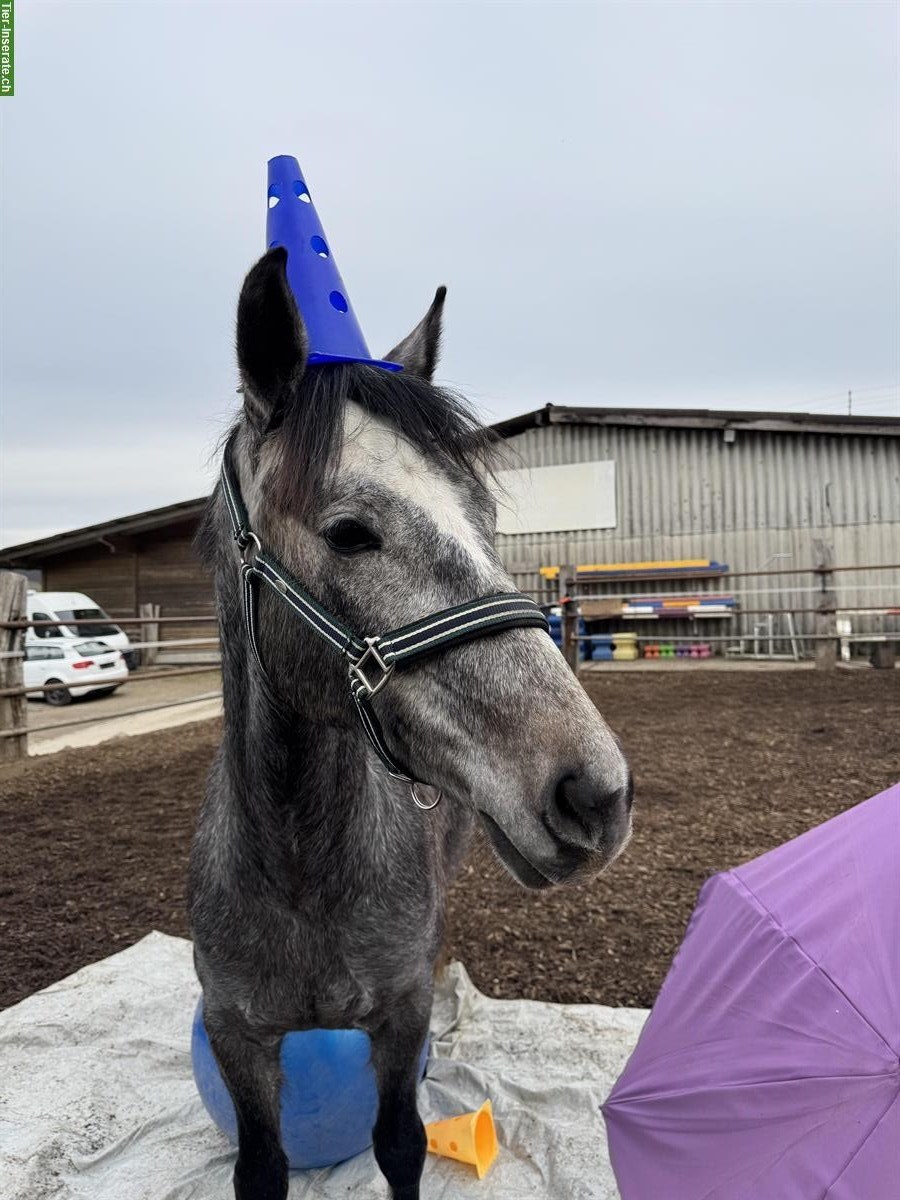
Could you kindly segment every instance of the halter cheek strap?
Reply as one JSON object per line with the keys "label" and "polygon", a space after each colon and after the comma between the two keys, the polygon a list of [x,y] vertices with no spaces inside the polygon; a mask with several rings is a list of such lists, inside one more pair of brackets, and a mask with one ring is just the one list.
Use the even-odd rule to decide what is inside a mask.
{"label": "halter cheek strap", "polygon": [[258,641],[258,585],[266,585],[308,626],[347,660],[350,692],[364,730],[376,754],[390,775],[413,785],[413,798],[420,807],[426,808],[416,796],[414,781],[392,755],[370,700],[386,687],[395,671],[464,642],[509,629],[527,627],[549,628],[541,608],[525,595],[515,592],[485,596],[438,612],[381,635],[359,637],[304,590],[293,574],[263,548],[251,525],[231,462],[229,445],[224,454],[221,480],[222,490],[241,557],[240,575],[245,627],[258,667],[265,674]]}

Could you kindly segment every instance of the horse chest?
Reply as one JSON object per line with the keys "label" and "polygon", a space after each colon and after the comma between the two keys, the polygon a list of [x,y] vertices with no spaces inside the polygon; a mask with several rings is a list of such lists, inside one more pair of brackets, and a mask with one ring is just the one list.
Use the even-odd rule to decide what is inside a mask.
{"label": "horse chest", "polygon": [[258,954],[245,992],[244,1014],[254,1023],[286,1029],[309,1027],[365,1027],[372,1022],[373,1014],[384,1012],[406,994],[429,979],[438,940],[439,919],[437,913],[421,912],[422,924],[417,932],[409,921],[394,919],[373,903],[359,905],[350,920],[332,921],[322,911],[270,914],[265,943],[265,968],[259,972]]}

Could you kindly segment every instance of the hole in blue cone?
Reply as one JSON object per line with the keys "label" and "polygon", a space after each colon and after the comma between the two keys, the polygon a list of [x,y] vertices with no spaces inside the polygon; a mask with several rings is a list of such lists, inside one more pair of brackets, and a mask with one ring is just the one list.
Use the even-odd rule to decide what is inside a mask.
{"label": "hole in blue cone", "polygon": [[270,209],[276,206],[280,202],[281,196],[281,189],[279,184],[272,184],[268,190],[268,206]]}
{"label": "hole in blue cone", "polygon": [[293,190],[298,199],[306,203],[311,203],[311,198],[306,184],[301,180],[296,180],[293,184]]}
{"label": "hole in blue cone", "polygon": [[322,258],[329,258],[329,252],[328,247],[324,239],[315,234],[310,240],[310,245],[313,251]]}
{"label": "hole in blue cone", "polygon": [[348,311],[348,304],[345,298],[340,292],[335,290],[330,293],[329,298],[331,304],[338,312],[345,313]]}

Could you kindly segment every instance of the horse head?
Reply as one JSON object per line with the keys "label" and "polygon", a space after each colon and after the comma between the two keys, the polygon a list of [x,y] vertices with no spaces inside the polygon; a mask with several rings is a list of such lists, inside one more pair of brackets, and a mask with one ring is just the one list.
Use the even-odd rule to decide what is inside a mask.
{"label": "horse head", "polygon": [[[250,270],[238,306],[237,343],[244,409],[232,439],[232,460],[253,529],[316,601],[351,629],[376,634],[477,598],[515,589],[494,547],[496,510],[491,488],[491,439],[462,399],[432,382],[439,349],[445,289],[439,289],[423,321],[385,357],[404,368],[399,374],[358,363],[309,365],[307,334],[285,277],[286,251],[274,248]],[[400,671],[371,701],[393,753],[414,778],[440,789],[449,802],[477,811],[498,856],[516,879],[534,889],[592,874],[613,860],[630,835],[631,776],[616,739],[544,630],[518,627],[455,646]],[[345,665],[272,595],[260,596],[257,638],[269,685],[282,704],[302,718],[357,730]]]}

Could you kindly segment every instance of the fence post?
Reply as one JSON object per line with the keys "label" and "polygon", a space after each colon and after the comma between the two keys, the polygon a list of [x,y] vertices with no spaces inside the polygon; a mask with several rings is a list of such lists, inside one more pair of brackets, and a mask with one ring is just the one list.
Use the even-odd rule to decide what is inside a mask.
{"label": "fence post", "polygon": [[[152,603],[141,603],[139,615],[147,620],[140,625],[140,641],[145,643],[150,642],[156,642],[160,641],[159,624],[153,619],[161,616],[161,605]],[[153,666],[158,658],[158,646],[144,648],[141,652],[140,663],[144,666]]]}
{"label": "fence post", "polygon": [[837,599],[833,586],[834,582],[833,567],[833,547],[820,539],[814,539],[814,548],[816,559],[816,570],[820,580],[820,590],[815,618],[815,632],[819,637],[815,644],[815,668],[836,669],[838,656],[836,607]]}
{"label": "fence post", "polygon": [[[7,733],[16,729],[22,732],[0,738],[0,763],[17,761],[27,755],[26,700],[24,696],[0,696],[0,732]],[[23,660],[20,656],[23,652],[25,631],[21,629],[0,629],[0,683],[4,689],[23,687]],[[0,621],[17,621],[27,619],[26,577],[11,571],[0,571]]]}
{"label": "fence post", "polygon": [[576,572],[574,565],[560,565],[558,579],[558,597],[561,610],[561,636],[562,650],[568,664],[574,673],[578,675],[579,647],[577,639],[577,604],[568,597],[575,584]]}
{"label": "fence post", "polygon": [[873,668],[881,669],[888,669],[893,670],[896,662],[896,643],[886,641],[877,643],[873,646],[872,661]]}

